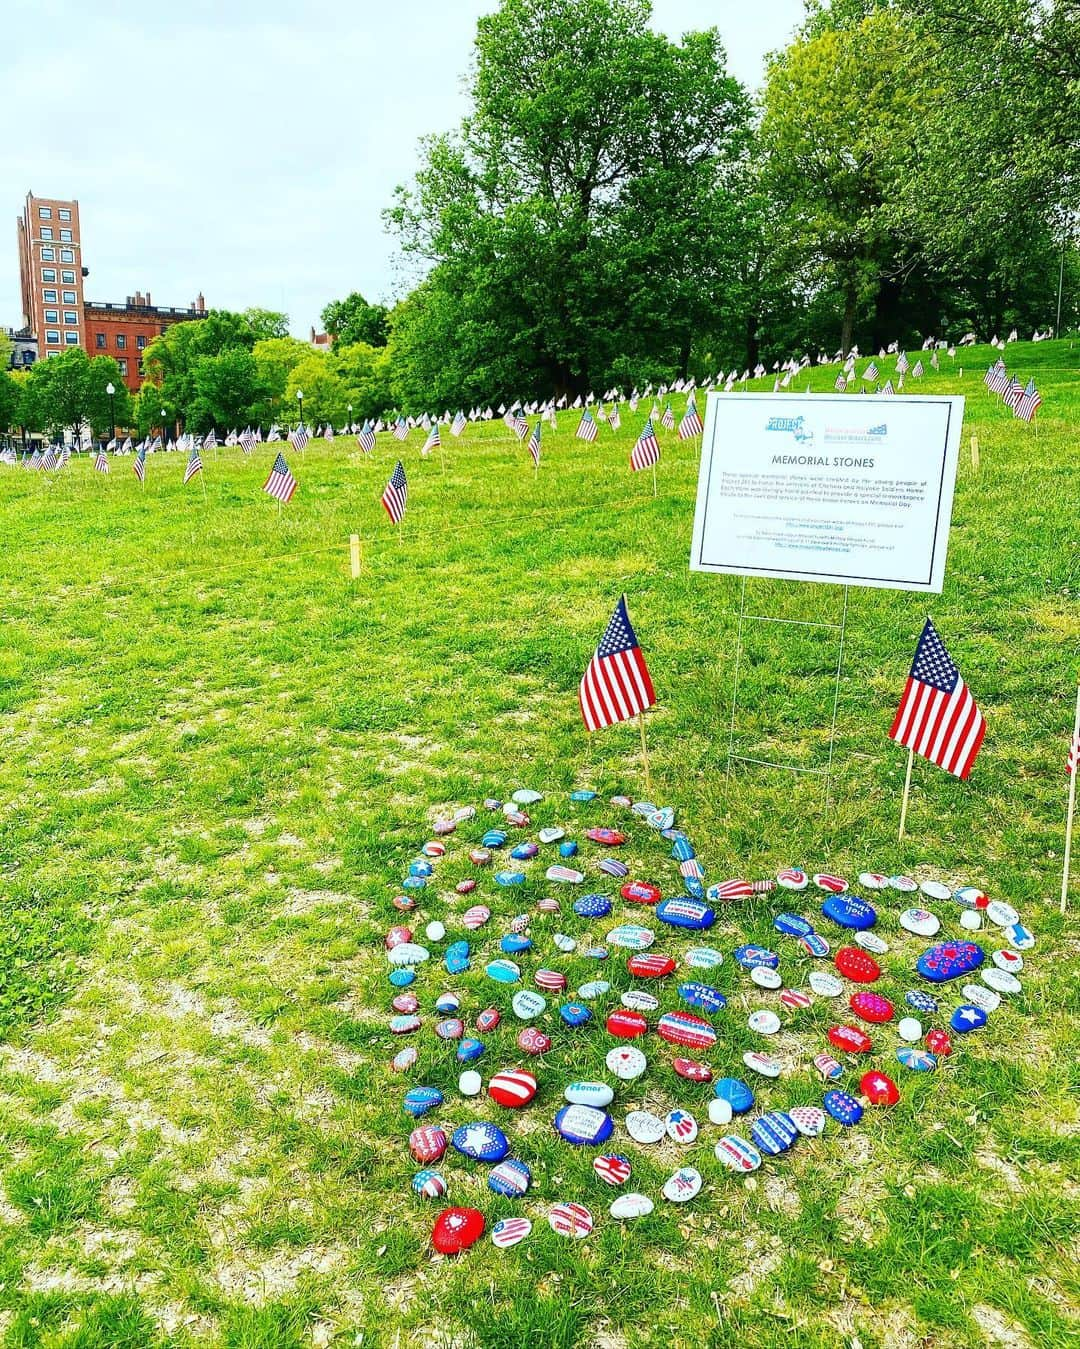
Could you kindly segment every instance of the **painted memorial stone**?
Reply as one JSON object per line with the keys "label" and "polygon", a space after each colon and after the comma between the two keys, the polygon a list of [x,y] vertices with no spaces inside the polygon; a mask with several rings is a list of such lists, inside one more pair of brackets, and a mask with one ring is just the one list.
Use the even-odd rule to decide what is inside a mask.
{"label": "painted memorial stone", "polygon": [[634,988],[622,993],[620,1000],[622,1005],[628,1008],[646,1013],[658,1010],[660,1001],[653,995],[643,990]]}
{"label": "painted memorial stone", "polygon": [[854,940],[858,946],[874,955],[886,954],[890,949],[888,943],[878,934],[871,930],[855,931]]}
{"label": "painted memorial stone", "polygon": [[392,1034],[396,1035],[409,1034],[420,1028],[421,1018],[415,1015],[395,1015],[390,1019],[389,1028]]}
{"label": "painted memorial stone", "polygon": [[501,1249],[507,1249],[517,1245],[531,1233],[532,1223],[528,1218],[516,1216],[498,1220],[492,1228],[491,1237],[492,1244]]}
{"label": "painted memorial stone", "polygon": [[460,1094],[468,1098],[477,1096],[482,1089],[482,1080],[479,1072],[472,1070],[466,1070],[459,1075],[458,1088]]}
{"label": "painted memorial stone", "polygon": [[657,1024],[657,1034],[668,1043],[681,1047],[701,1050],[710,1048],[716,1043],[717,1033],[710,1023],[700,1017],[687,1012],[675,1011],[666,1013],[662,1016]]}
{"label": "painted memorial stone", "polygon": [[571,884],[580,884],[584,879],[584,873],[560,864],[549,866],[545,873],[546,879],[553,882]]}
{"label": "painted memorial stone", "polygon": [[591,1020],[592,1015],[588,1008],[579,1003],[569,1002],[560,1005],[558,1011],[561,1020],[569,1027],[579,1027]]}
{"label": "painted memorial stone", "polygon": [[627,1130],[631,1138],[638,1142],[646,1145],[658,1142],[666,1133],[666,1126],[663,1119],[649,1111],[638,1110],[628,1113],[624,1122]]}
{"label": "painted memorial stone", "polygon": [[863,990],[853,994],[849,1000],[850,1007],[860,1018],[872,1024],[881,1024],[894,1020],[895,1010],[891,1001],[876,993]]}
{"label": "painted memorial stone", "polygon": [[812,878],[815,885],[819,889],[833,895],[841,894],[848,889],[848,883],[846,879],[837,875],[828,873],[816,873]]}
{"label": "painted memorial stone", "polygon": [[861,1076],[859,1085],[861,1093],[873,1106],[890,1106],[896,1104],[900,1098],[899,1091],[894,1081],[885,1074],[878,1071],[870,1071]]}
{"label": "painted memorial stone", "polygon": [[829,972],[824,970],[815,970],[810,972],[808,978],[812,991],[823,997],[836,997],[843,993],[843,986],[837,978]]}
{"label": "painted memorial stone", "polygon": [[612,1134],[614,1127],[611,1117],[603,1110],[587,1105],[569,1104],[559,1109],[554,1122],[555,1129],[564,1140],[576,1146],[597,1146],[605,1142]]}
{"label": "painted memorial stone", "polygon": [[776,1078],[780,1076],[782,1069],[780,1062],[763,1053],[755,1051],[746,1051],[742,1057],[744,1065],[762,1076],[769,1078]]}
{"label": "painted memorial stone", "polygon": [[530,950],[533,944],[530,938],[520,933],[509,933],[500,940],[500,949],[504,954],[513,955]]}
{"label": "painted memorial stone", "polygon": [[436,859],[443,856],[446,850],[446,845],[439,838],[425,843],[422,848],[422,852],[427,858]]}
{"label": "painted memorial stone", "polygon": [[712,926],[715,920],[714,910],[699,900],[678,897],[661,901],[654,910],[658,920],[671,926],[696,931],[704,930]]}
{"label": "painted memorial stone", "polygon": [[981,929],[983,925],[983,916],[981,912],[971,909],[963,909],[959,916],[959,920],[961,927],[968,931],[977,931]]}
{"label": "painted memorial stone", "polygon": [[592,801],[597,798],[597,793],[590,789],[576,789],[570,793],[570,801],[574,803],[587,803]]}
{"label": "painted memorial stone", "polygon": [[924,1072],[933,1071],[937,1066],[937,1059],[933,1053],[912,1045],[902,1045],[897,1048],[895,1052],[898,1061],[904,1066],[915,1071]]}
{"label": "painted memorial stone", "polygon": [[501,1023],[501,1013],[496,1007],[490,1007],[483,1010],[477,1015],[476,1022],[477,1029],[484,1033],[493,1030]]}
{"label": "painted memorial stone", "polygon": [[800,867],[789,867],[778,872],[776,878],[778,886],[785,889],[795,891],[801,891],[806,889],[809,883],[808,874]]}
{"label": "painted memorial stone", "polygon": [[949,886],[939,881],[929,879],[921,882],[919,887],[922,893],[932,900],[944,901],[952,899],[953,892]]}
{"label": "painted memorial stone", "polygon": [[560,992],[566,989],[567,983],[567,978],[562,972],[548,969],[540,969],[535,972],[534,981],[538,987],[550,992]]}
{"label": "painted memorial stone", "polygon": [[417,1063],[419,1055],[415,1047],[409,1046],[397,1053],[392,1060],[390,1066],[392,1071],[396,1073],[408,1072]]}
{"label": "painted memorial stone", "polygon": [[834,962],[839,973],[849,980],[861,983],[871,983],[880,978],[881,968],[871,956],[858,947],[843,947],[836,954]]}
{"label": "painted memorial stone", "polygon": [[759,1117],[752,1123],[750,1131],[753,1142],[763,1154],[778,1155],[790,1149],[800,1134],[792,1116],[785,1111],[775,1110],[767,1112]]}
{"label": "painted memorial stone", "polygon": [[635,1046],[619,1046],[609,1051],[605,1057],[605,1063],[609,1072],[619,1079],[625,1081],[635,1080],[643,1074],[647,1065],[646,1055]]}
{"label": "painted memorial stone", "polygon": [[574,900],[573,907],[574,912],[580,917],[591,919],[606,917],[611,911],[612,906],[611,901],[606,895],[594,893],[579,896]]}
{"label": "painted memorial stone", "polygon": [[699,1132],[697,1122],[690,1113],[680,1109],[674,1109],[668,1113],[665,1119],[665,1125],[668,1136],[672,1141],[682,1144],[689,1144],[697,1138]]}
{"label": "painted memorial stone", "polygon": [[663,978],[674,972],[676,965],[674,958],[660,953],[638,953],[629,957],[626,963],[628,971],[637,977],[646,978]]}
{"label": "painted memorial stone", "polygon": [[526,806],[537,803],[543,799],[543,794],[533,789],[524,788],[516,790],[512,795],[512,801],[519,805]]}
{"label": "painted memorial stone", "polygon": [[473,1245],[482,1236],[485,1229],[485,1217],[475,1208],[451,1208],[442,1212],[436,1220],[431,1237],[433,1248],[441,1254],[457,1254]]}
{"label": "painted memorial stone", "polygon": [[461,1018],[453,1017],[440,1020],[434,1028],[436,1036],[444,1040],[460,1040],[464,1033],[464,1023]]}
{"label": "painted memorial stone", "polygon": [[486,905],[478,904],[467,909],[462,916],[461,921],[463,926],[471,930],[479,929],[490,919],[491,911]]}
{"label": "painted memorial stone", "polygon": [[796,1105],[788,1112],[800,1134],[807,1137],[816,1137],[821,1135],[825,1129],[827,1116],[824,1111],[817,1107],[811,1106]]}
{"label": "painted memorial stone", "polygon": [[538,845],[531,841],[525,841],[516,845],[510,852],[510,857],[514,860],[529,860],[536,856],[539,850]]}
{"label": "painted memorial stone", "polygon": [[614,1097],[614,1090],[609,1084],[595,1081],[576,1081],[569,1084],[564,1091],[564,1098],[569,1104],[586,1105],[598,1109],[602,1109],[611,1103]]}
{"label": "painted memorial stone", "polygon": [[634,880],[622,886],[620,892],[622,898],[628,902],[647,905],[655,905],[661,899],[661,892],[660,887],[649,882]]}
{"label": "painted memorial stone", "polygon": [[908,991],[905,995],[905,1000],[907,1004],[916,1010],[926,1013],[932,1013],[938,1011],[938,1003],[936,998],[926,990],[917,989]]}
{"label": "painted memorial stone", "polygon": [[813,1004],[810,996],[802,990],[796,989],[785,989],[780,995],[780,1003],[789,1010],[805,1010]]}
{"label": "painted memorial stone", "polygon": [[469,943],[463,940],[451,943],[447,948],[444,957],[444,968],[451,974],[463,973],[470,968]]}
{"label": "painted memorial stone", "polygon": [[736,961],[746,969],[751,969],[758,966],[774,969],[778,967],[779,961],[777,954],[766,948],[752,944],[746,944],[736,948],[733,954]]}
{"label": "painted memorial stone", "polygon": [[518,1069],[508,1069],[496,1073],[491,1079],[488,1086],[488,1093],[492,1100],[507,1108],[520,1108],[529,1104],[535,1097],[538,1087],[537,1079],[532,1073]]}
{"label": "painted memorial stone", "polygon": [[418,1010],[419,1002],[415,994],[411,991],[399,994],[392,999],[392,1006],[393,1010],[402,1014],[412,1014]]}
{"label": "painted memorial stone", "polygon": [[593,980],[581,985],[577,991],[579,999],[590,1000],[601,997],[609,992],[611,986],[609,982],[604,980]]}
{"label": "painted memorial stone", "polygon": [[926,1034],[926,1046],[931,1053],[939,1057],[946,1057],[952,1053],[952,1044],[947,1032],[939,1028],[933,1028]]}
{"label": "painted memorial stone", "polygon": [[775,990],[782,987],[782,978],[778,971],[765,966],[756,966],[750,970],[751,979],[757,986],[769,990]]}
{"label": "painted memorial stone", "polygon": [[799,915],[788,913],[782,913],[775,916],[773,920],[773,926],[778,932],[788,935],[799,937],[807,935],[814,930],[811,924],[804,918]]}
{"label": "painted memorial stone", "polygon": [[760,1168],[762,1159],[757,1149],[749,1142],[740,1136],[731,1134],[723,1136],[715,1145],[714,1151],[717,1158],[728,1169],[741,1174],[752,1172]]}
{"label": "painted memorial stone", "polygon": [[968,1001],[985,1012],[989,1013],[995,1011],[1001,1004],[1001,996],[989,986],[970,984],[963,985],[962,994]]}
{"label": "painted memorial stone", "polygon": [[614,858],[602,858],[597,863],[597,869],[604,874],[617,878],[625,878],[629,873],[629,868],[621,860]]}
{"label": "painted memorial stone", "polygon": [[1019,923],[1019,913],[1012,905],[1000,900],[996,900],[987,905],[986,912],[987,918],[998,927],[1009,928]]}
{"label": "painted memorial stone", "polygon": [[706,984],[696,981],[687,981],[679,985],[678,990],[679,996],[692,1007],[698,1008],[711,1015],[724,1009],[727,1004],[727,999],[720,991]]}
{"label": "painted memorial stone", "polygon": [[726,1126],[734,1116],[729,1102],[715,1097],[708,1102],[708,1116],[711,1123],[720,1126]]}
{"label": "painted memorial stone", "polygon": [[677,1075],[689,1081],[705,1083],[712,1080],[712,1070],[708,1065],[699,1061],[680,1057],[675,1057],[672,1066]]}
{"label": "painted memorial stone", "polygon": [[747,1084],[739,1079],[724,1077],[714,1082],[714,1095],[719,1099],[727,1101],[735,1114],[741,1114],[750,1110],[754,1103],[754,1094]]}
{"label": "painted memorial stone", "polygon": [[916,1043],[922,1038],[923,1030],[921,1022],[911,1017],[904,1017],[898,1022],[897,1032],[901,1039],[908,1043]]}
{"label": "painted memorial stone", "polygon": [[639,924],[629,923],[619,925],[608,933],[605,939],[613,946],[633,951],[643,951],[653,944],[655,936],[651,930]]}
{"label": "painted memorial stone", "polygon": [[483,847],[489,849],[497,849],[505,846],[507,839],[507,833],[503,830],[497,829],[493,829],[486,832],[483,836],[481,842]]}
{"label": "painted memorial stone", "polygon": [[408,890],[418,890],[426,888],[426,877],[414,875],[407,875],[402,882],[402,888]]}
{"label": "painted memorial stone", "polygon": [[400,945],[411,943],[413,939],[413,933],[411,929],[402,925],[395,925],[388,930],[384,939],[384,946],[388,951]]}
{"label": "painted memorial stone", "polygon": [[540,1055],[547,1052],[551,1048],[552,1042],[550,1037],[535,1027],[525,1027],[519,1034],[516,1043],[522,1051],[531,1055]]}
{"label": "painted memorial stone", "polygon": [[437,1171],[429,1168],[425,1168],[415,1174],[411,1183],[413,1191],[422,1198],[439,1198],[447,1193],[447,1183],[443,1176]]}
{"label": "painted memorial stone", "polygon": [[548,1219],[551,1229],[558,1235],[579,1239],[587,1237],[593,1231],[594,1221],[589,1210],[584,1206],[575,1202],[556,1203],[549,1211]]}
{"label": "painted memorial stone", "polygon": [[672,858],[679,863],[695,858],[696,854],[692,844],[684,837],[679,837],[674,841],[672,849]]}
{"label": "painted memorial stone", "polygon": [[950,1019],[950,1027],[959,1034],[965,1034],[980,1029],[986,1025],[988,1019],[987,1014],[983,1009],[972,1004],[962,1004],[953,1013]]}
{"label": "painted memorial stone", "polygon": [[859,883],[863,888],[877,891],[885,889],[888,884],[888,878],[886,874],[876,872],[864,871],[859,874]]}
{"label": "painted memorial stone", "polygon": [[952,898],[958,903],[965,907],[974,909],[985,910],[990,902],[989,896],[980,887],[968,886],[962,886],[954,890]]}
{"label": "painted memorial stone", "polygon": [[627,1158],[619,1154],[605,1153],[595,1158],[593,1162],[593,1169],[597,1176],[608,1185],[617,1186],[624,1184],[629,1178],[631,1173],[631,1163]]}
{"label": "painted memorial stone", "polygon": [[395,987],[404,987],[413,983],[416,977],[415,969],[411,967],[398,967],[392,969],[388,977],[391,984]]}
{"label": "painted memorial stone", "polygon": [[507,1137],[499,1127],[488,1122],[473,1122],[461,1126],[454,1130],[451,1139],[453,1147],[464,1156],[472,1160],[487,1162],[498,1162],[508,1155],[510,1147]]}
{"label": "painted memorial stone", "polygon": [[579,850],[577,842],[572,840],[567,840],[560,843],[558,849],[559,856],[565,860],[575,857]]}
{"label": "painted memorial stone", "polygon": [[661,832],[672,827],[674,822],[675,814],[674,807],[661,807],[646,816],[646,823],[651,827]]}
{"label": "painted memorial stone", "polygon": [[799,943],[808,954],[816,958],[823,958],[829,954],[830,948],[827,940],[815,932],[811,932],[799,939]]}
{"label": "painted memorial stone", "polygon": [[500,983],[513,983],[520,979],[521,971],[518,965],[507,959],[497,959],[486,965],[486,974],[493,980]]}
{"label": "painted memorial stone", "polygon": [[556,932],[552,939],[556,949],[565,954],[571,953],[576,949],[577,941],[567,934]]}
{"label": "painted memorial stone", "polygon": [[714,968],[720,965],[724,959],[722,953],[710,947],[692,947],[686,953],[684,959],[688,967],[705,970]]}
{"label": "painted memorial stone", "polygon": [[838,1080],[843,1074],[843,1069],[841,1065],[832,1055],[825,1053],[820,1053],[813,1058],[814,1066],[824,1080]]}
{"label": "painted memorial stone", "polygon": [[828,1114],[838,1122],[845,1127],[850,1127],[858,1122],[862,1118],[863,1108],[857,1099],[842,1090],[834,1088],[825,1092],[823,1099],[823,1105]]}
{"label": "painted memorial stone", "polygon": [[889,877],[889,883],[890,887],[904,893],[911,893],[918,890],[918,883],[912,878],[905,875],[894,875]]}
{"label": "painted memorial stone", "polygon": [[776,1013],[769,1009],[758,1009],[751,1013],[748,1019],[749,1029],[763,1035],[774,1035],[780,1030],[780,1020]]}
{"label": "painted memorial stone", "polygon": [[531,1172],[526,1163],[514,1158],[507,1158],[493,1168],[488,1177],[488,1186],[495,1193],[505,1197],[515,1198],[523,1196],[527,1191],[531,1182]]}
{"label": "painted memorial stone", "polygon": [[1017,952],[1003,948],[993,952],[991,957],[994,965],[999,969],[1007,971],[1012,974],[1017,974],[1023,969],[1024,963],[1023,956]]}
{"label": "painted memorial stone", "polygon": [[546,827],[539,830],[538,834],[538,838],[541,844],[548,845],[560,841],[565,835],[565,831],[559,827]]}
{"label": "painted memorial stone", "polygon": [[495,883],[503,887],[515,887],[524,884],[526,878],[524,872],[504,870],[500,870],[494,874]]}
{"label": "painted memorial stone", "polygon": [[994,966],[983,968],[980,976],[986,985],[997,993],[1006,994],[1016,994],[1022,992],[1022,985],[1019,979],[1007,970]]}
{"label": "painted memorial stone", "polygon": [[446,934],[445,924],[440,921],[436,920],[427,924],[425,930],[425,937],[432,942],[440,942],[445,938]]}
{"label": "painted memorial stone", "polygon": [[615,847],[622,846],[626,841],[626,836],[619,831],[606,827],[598,827],[585,830],[585,837],[591,841],[607,847]]}
{"label": "painted memorial stone", "polygon": [[646,1019],[641,1013],[628,1009],[617,1009],[608,1016],[605,1027],[610,1035],[623,1039],[630,1039],[639,1037],[648,1031],[648,1023]]}
{"label": "painted memorial stone", "polygon": [[931,912],[925,909],[916,907],[904,910],[899,916],[899,922],[901,927],[914,934],[927,937],[935,935],[940,929],[940,920]]}
{"label": "painted memorial stone", "polygon": [[665,1183],[662,1189],[662,1194],[664,1198],[673,1203],[684,1203],[693,1199],[701,1190],[703,1183],[703,1179],[700,1173],[695,1168],[685,1167],[677,1170]]}
{"label": "painted memorial stone", "polygon": [[843,928],[856,931],[868,929],[876,923],[877,917],[876,910],[864,900],[857,896],[845,894],[833,894],[821,905],[821,911],[824,916]]}
{"label": "painted memorial stone", "polygon": [[985,955],[981,947],[974,943],[956,940],[939,943],[929,948],[920,955],[916,963],[916,972],[932,982],[944,982],[969,974],[983,963]]}
{"label": "painted memorial stone", "polygon": [[654,1203],[650,1198],[642,1194],[632,1193],[627,1193],[616,1197],[609,1208],[609,1212],[612,1217],[618,1220],[630,1220],[646,1216],[654,1210]]}
{"label": "painted memorial stone", "polygon": [[398,966],[412,966],[428,961],[430,953],[426,947],[412,942],[401,942],[388,951],[388,959],[391,965]]}
{"label": "painted memorial stone", "polygon": [[1004,928],[1002,935],[1007,943],[1018,951],[1022,952],[1032,949],[1035,944],[1035,937],[1023,924],[1016,922]]}
{"label": "painted memorial stone", "polygon": [[830,1028],[827,1033],[828,1041],[836,1048],[847,1053],[868,1053],[872,1047],[872,1042],[869,1036],[858,1027],[847,1025],[838,1025]]}
{"label": "painted memorial stone", "polygon": [[751,897],[754,892],[752,884],[748,881],[740,878],[734,878],[709,886],[706,892],[706,896],[710,902],[728,902]]}
{"label": "painted memorial stone", "polygon": [[448,1136],[442,1128],[425,1126],[413,1130],[409,1137],[409,1149],[415,1160],[422,1164],[436,1162],[443,1156],[448,1145]]}
{"label": "painted memorial stone", "polygon": [[402,911],[410,911],[416,907],[416,901],[414,897],[406,894],[402,894],[395,897],[392,902],[394,907]]}

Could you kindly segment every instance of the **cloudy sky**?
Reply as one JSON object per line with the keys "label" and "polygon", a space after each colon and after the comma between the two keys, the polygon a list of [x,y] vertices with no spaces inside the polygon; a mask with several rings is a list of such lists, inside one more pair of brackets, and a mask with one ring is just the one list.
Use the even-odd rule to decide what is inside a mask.
{"label": "cloudy sky", "polygon": [[[359,288],[369,299],[392,300],[403,288],[379,214],[415,168],[418,137],[454,126],[465,110],[462,87],[478,15],[493,8],[494,0],[189,0],[180,5],[132,5],[129,0],[51,0],[46,4],[4,4],[0,27],[0,81],[6,112],[0,155],[0,207],[9,224],[0,228],[0,326],[20,323],[15,224],[26,191],[80,201],[88,300],[120,300],[137,289],[150,290],[157,304],[187,305],[201,288],[209,305],[234,309],[259,306],[287,311],[294,334],[305,336],[327,301]],[[753,87],[760,83],[763,54],[783,44],[802,14],[802,0],[654,0],[654,26],[673,35],[716,23],[725,37],[733,73]]]}

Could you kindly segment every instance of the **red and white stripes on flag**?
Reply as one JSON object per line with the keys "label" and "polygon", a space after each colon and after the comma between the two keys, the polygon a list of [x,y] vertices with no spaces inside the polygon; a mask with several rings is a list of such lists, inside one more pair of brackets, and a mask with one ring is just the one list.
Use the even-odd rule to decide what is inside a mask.
{"label": "red and white stripes on flag", "polygon": [[630,465],[633,471],[641,470],[656,464],[660,457],[660,449],[655,434],[652,419],[648,419],[631,452],[630,459]]}
{"label": "red and white stripes on flag", "polygon": [[407,502],[408,486],[403,463],[399,460],[396,465],[384,491],[381,500],[383,506],[391,520],[395,524],[400,524],[404,516]]}
{"label": "red and white stripes on flag", "polygon": [[284,503],[288,503],[297,489],[298,483],[291,473],[282,454],[279,451],[263,489],[267,494]]}
{"label": "red and white stripes on flag", "polygon": [[1072,740],[1067,757],[1066,770],[1068,775],[1071,776],[1075,774],[1080,763],[1080,733],[1077,733]]}
{"label": "red and white stripes on flag", "polygon": [[619,600],[604,635],[585,672],[579,688],[579,702],[584,724],[589,732],[632,718],[655,703],[655,693],[645,661],[629,619],[624,595]]}
{"label": "red and white stripes on flag", "polygon": [[969,775],[985,736],[985,720],[928,617],[919,641],[904,692],[889,735],[900,744],[962,779]]}

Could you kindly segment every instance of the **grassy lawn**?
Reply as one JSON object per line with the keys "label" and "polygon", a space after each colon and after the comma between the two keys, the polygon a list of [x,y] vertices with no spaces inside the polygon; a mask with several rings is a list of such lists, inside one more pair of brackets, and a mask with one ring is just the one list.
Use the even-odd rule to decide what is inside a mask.
{"label": "grassy lawn", "polygon": [[[204,484],[183,488],[180,456],[152,457],[143,488],[122,460],[105,480],[84,459],[56,477],[7,470],[0,478],[0,579],[5,597],[0,692],[0,1343],[86,1349],[108,1346],[529,1345],[1059,1346],[1078,1342],[1077,926],[1057,915],[1068,743],[1080,643],[1077,506],[1080,345],[1010,346],[1009,364],[1044,393],[1038,437],[982,388],[989,348],[966,351],[920,387],[969,397],[945,592],[940,598],[852,589],[839,709],[835,806],[826,819],[820,780],[752,768],[725,775],[738,582],[687,571],[698,446],[663,432],[658,499],[626,458],[647,407],[589,447],[573,440],[574,414],[546,436],[540,477],[500,423],[473,429],[422,463],[416,431],[404,451],[411,491],[402,544],[377,503],[400,446],[387,435],[369,459],[348,438],[289,457],[301,490],[282,512],[260,492],[271,454],[208,454]],[[472,971],[451,980],[436,951],[418,978],[420,1063],[407,1079],[395,1075],[384,940],[402,877],[442,810],[531,786],[545,793],[531,826],[626,825],[630,872],[680,892],[667,845],[608,796],[644,796],[636,727],[585,737],[577,710],[576,682],[623,589],[659,694],[649,728],[655,801],[674,805],[712,880],[772,875],[781,866],[965,880],[1013,903],[1036,935],[1023,987],[931,1074],[906,1073],[893,1060],[894,1032],[877,1034],[872,1062],[897,1076],[903,1100],[735,1178],[714,1159],[707,1088],[675,1078],[670,1047],[648,1036],[649,1073],[616,1093],[617,1140],[656,1211],[628,1225],[607,1216],[614,1193],[549,1127],[569,1080],[604,1076],[604,1014],[631,981],[617,951],[605,963],[555,951],[553,933],[596,934],[642,914],[618,900],[610,923],[537,913],[522,987],[542,965],[614,985],[588,1027],[560,1030],[554,994],[539,1022],[555,1039],[535,1069],[541,1093],[522,1117],[457,1095],[453,1047],[432,1035],[434,996],[453,987],[468,1021],[492,1002],[505,1010],[478,1066],[484,1074],[521,1061],[509,994],[483,974],[511,917],[548,892],[538,858],[523,889],[499,889],[489,868],[469,899],[453,893],[489,815],[461,825],[410,923],[417,930],[482,898],[495,916],[473,939]],[[402,1095],[408,1082],[438,1085],[448,1097],[435,1119],[497,1118],[534,1171],[533,1190],[520,1202],[490,1194],[484,1167],[445,1158],[450,1202],[533,1217],[531,1239],[504,1253],[486,1240],[455,1261],[433,1257],[428,1240],[439,1205],[413,1196]],[[905,754],[885,736],[928,610],[988,718],[988,739],[967,785],[917,761],[906,843],[895,841]],[[790,638],[755,632],[740,691],[737,747],[821,762],[836,647],[829,633]],[[778,949],[786,984],[801,986],[812,964],[770,922],[782,907],[812,914],[810,895],[729,905],[706,940],[726,953],[712,981],[730,997],[710,1064],[741,1077],[749,1010],[779,1003],[749,982],[729,953],[746,940]],[[822,1098],[810,1064],[839,1008],[820,998],[775,1037],[789,1073],[753,1084],[766,1108]],[[661,1113],[681,1103],[703,1124],[692,1148],[637,1146],[620,1129],[625,1111],[643,1104]],[[839,613],[839,589],[749,582],[757,610],[817,618]],[[885,990],[901,1000],[920,941],[897,927],[903,896],[883,895]],[[588,1241],[557,1238],[544,1215],[557,1198],[584,1201],[598,1220]],[[704,1173],[704,1192],[685,1208],[659,1200],[659,1186],[681,1160]],[[348,578],[348,535],[364,541],[362,578]],[[695,941],[660,929],[656,948],[679,956]],[[959,935],[957,905],[935,904],[947,934]],[[680,1005],[672,978],[659,991],[664,1011]],[[587,785],[601,796],[573,806],[567,793]],[[836,368],[809,376],[814,389],[831,389]]]}

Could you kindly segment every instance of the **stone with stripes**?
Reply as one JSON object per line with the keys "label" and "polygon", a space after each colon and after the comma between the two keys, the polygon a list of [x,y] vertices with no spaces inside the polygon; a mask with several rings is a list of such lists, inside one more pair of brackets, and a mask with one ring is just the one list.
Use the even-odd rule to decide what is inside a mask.
{"label": "stone with stripes", "polygon": [[740,1136],[729,1134],[720,1138],[715,1145],[714,1151],[717,1158],[724,1166],[735,1172],[744,1174],[755,1171],[760,1168],[762,1160],[760,1152],[749,1142]]}
{"label": "stone with stripes", "polygon": [[488,1086],[488,1093],[492,1100],[507,1108],[520,1108],[526,1106],[535,1098],[538,1088],[537,1078],[527,1070],[507,1069],[495,1074],[491,1079]]}
{"label": "stone with stripes", "polygon": [[702,1018],[687,1012],[673,1011],[664,1014],[657,1024],[657,1034],[666,1041],[676,1046],[700,1050],[710,1048],[716,1043],[717,1033],[713,1026]]}
{"label": "stone with stripes", "polygon": [[797,1139],[800,1131],[789,1113],[779,1110],[774,1110],[761,1115],[752,1123],[750,1131],[752,1140],[761,1152],[771,1155],[778,1155],[789,1150]]}
{"label": "stone with stripes", "polygon": [[506,1158],[493,1168],[488,1177],[488,1186],[495,1193],[509,1198],[522,1197],[527,1191],[531,1182],[531,1171],[525,1162],[514,1158]]}
{"label": "stone with stripes", "polygon": [[664,900],[656,906],[655,913],[658,920],[670,926],[699,931],[711,927],[715,920],[714,910],[701,901],[680,897]]}
{"label": "stone with stripes", "polygon": [[498,1221],[491,1230],[491,1243],[502,1250],[515,1246],[525,1239],[531,1232],[532,1224],[529,1218],[514,1216]]}
{"label": "stone with stripes", "polygon": [[548,1221],[552,1230],[558,1235],[579,1239],[585,1238],[593,1231],[594,1221],[591,1213],[584,1205],[574,1202],[562,1202],[554,1205],[548,1212]]}
{"label": "stone with stripes", "polygon": [[627,961],[627,968],[629,972],[637,977],[650,978],[661,978],[670,975],[676,968],[675,958],[656,952],[637,953],[629,957]]}

